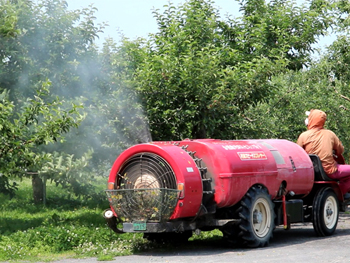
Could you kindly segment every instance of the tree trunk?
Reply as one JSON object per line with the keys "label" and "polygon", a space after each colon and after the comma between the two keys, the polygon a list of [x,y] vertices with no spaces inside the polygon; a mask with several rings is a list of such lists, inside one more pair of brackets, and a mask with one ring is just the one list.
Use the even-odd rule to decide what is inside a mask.
{"label": "tree trunk", "polygon": [[43,186],[43,182],[41,178],[36,174],[33,174],[32,177],[33,196],[33,197],[35,205],[36,204],[42,204],[43,202],[44,190]]}

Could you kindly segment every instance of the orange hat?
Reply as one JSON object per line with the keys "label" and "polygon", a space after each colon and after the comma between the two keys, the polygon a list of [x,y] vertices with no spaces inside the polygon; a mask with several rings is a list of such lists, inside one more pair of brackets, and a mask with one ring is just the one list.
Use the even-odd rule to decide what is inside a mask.
{"label": "orange hat", "polygon": [[326,122],[327,117],[326,113],[320,110],[316,109],[312,109],[308,117],[308,129],[311,129],[316,128],[320,129],[324,128],[325,120]]}

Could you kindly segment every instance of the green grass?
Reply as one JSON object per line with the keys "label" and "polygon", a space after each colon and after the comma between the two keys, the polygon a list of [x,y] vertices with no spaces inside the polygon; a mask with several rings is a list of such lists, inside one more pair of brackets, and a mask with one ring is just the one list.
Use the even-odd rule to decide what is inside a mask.
{"label": "green grass", "polygon": [[104,195],[103,190],[107,180],[102,180],[100,185],[96,186],[102,197],[96,200],[74,199],[67,199],[68,194],[63,189],[52,184],[47,184],[47,201],[46,206],[40,205],[35,205],[32,201],[31,180],[23,180],[15,197],[10,199],[6,196],[0,195],[1,202],[0,207],[0,261],[20,260],[33,261],[51,261],[55,259],[70,257],[97,257],[105,260],[112,257],[122,255],[133,254],[144,241],[141,235],[127,234],[117,235],[108,228],[102,215],[104,209],[108,208],[108,202]]}
{"label": "green grass", "polygon": [[[108,228],[102,214],[105,209],[109,207],[108,202],[103,191],[106,183],[104,178],[96,187],[97,191],[101,193],[101,197],[94,200],[76,199],[68,199],[68,193],[63,189],[52,184],[47,183],[47,206],[36,205],[32,201],[31,180],[25,180],[20,183],[20,187],[15,197],[10,199],[6,196],[0,195],[1,202],[0,207],[0,261],[49,261],[67,258],[96,257],[100,260],[110,260],[117,256],[133,254],[151,250],[172,250],[171,245],[158,245],[143,239],[142,234],[127,233],[123,234],[116,234]],[[217,240],[221,235],[221,231],[212,231],[191,238],[193,246],[200,246],[204,240]]]}

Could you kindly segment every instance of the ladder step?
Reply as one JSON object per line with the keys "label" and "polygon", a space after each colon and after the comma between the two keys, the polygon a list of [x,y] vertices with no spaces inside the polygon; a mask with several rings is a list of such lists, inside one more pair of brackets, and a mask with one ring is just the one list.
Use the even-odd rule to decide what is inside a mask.
{"label": "ladder step", "polygon": [[212,178],[202,178],[202,181],[205,182],[212,182]]}

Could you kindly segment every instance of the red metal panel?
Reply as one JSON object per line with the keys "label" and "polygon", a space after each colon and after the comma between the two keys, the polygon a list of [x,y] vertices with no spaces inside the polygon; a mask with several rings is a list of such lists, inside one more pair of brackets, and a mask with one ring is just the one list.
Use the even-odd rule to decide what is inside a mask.
{"label": "red metal panel", "polygon": [[280,186],[275,181],[277,174],[277,170],[275,162],[271,153],[263,146],[253,141],[234,141],[212,140],[185,140],[180,143],[188,146],[188,151],[195,151],[197,156],[203,160],[208,170],[208,176],[213,178],[215,193],[214,199],[218,207],[222,207],[231,206],[239,202],[251,186],[256,183],[259,183],[270,186],[268,187],[274,191]]}
{"label": "red metal panel", "polygon": [[219,207],[224,207],[231,206],[239,202],[251,186],[255,184],[265,185],[273,199],[275,197],[282,182],[285,181],[287,185],[287,190],[293,191],[297,194],[307,194],[312,190],[314,176],[312,162],[304,150],[295,143],[285,140],[251,140],[229,141],[209,139],[203,140],[183,140],[179,145],[188,145],[188,151],[196,151],[196,156],[202,159],[208,169],[208,175],[213,178],[215,190],[215,201]]}

